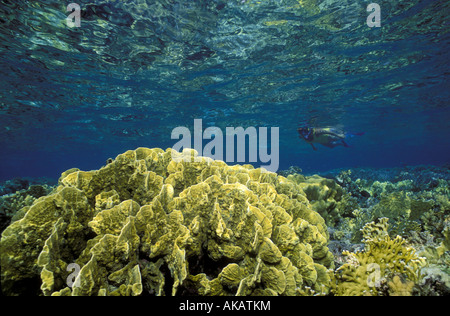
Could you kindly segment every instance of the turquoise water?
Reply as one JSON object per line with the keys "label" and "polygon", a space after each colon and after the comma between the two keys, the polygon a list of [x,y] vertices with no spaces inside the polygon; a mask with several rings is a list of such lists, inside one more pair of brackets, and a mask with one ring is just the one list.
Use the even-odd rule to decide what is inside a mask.
{"label": "turquoise water", "polygon": [[[295,165],[307,172],[325,171],[333,168],[386,167],[423,164],[442,165],[450,162],[449,138],[450,134],[449,31],[450,2],[442,0],[377,1],[381,9],[381,27],[369,27],[366,22],[369,14],[366,9],[370,1],[315,0],[177,1],[136,0],[132,1],[76,1],[81,8],[80,27],[68,27],[65,1],[6,1],[0,1],[0,78],[0,179],[28,176],[57,178],[61,172],[70,168],[99,169],[108,158],[138,147],[172,147],[176,141],[170,138],[173,128],[183,126],[193,131],[194,119],[202,119],[203,128],[215,126],[224,131],[226,127],[279,127],[279,169]],[[349,147],[328,148],[318,145],[316,151],[298,137],[297,127],[306,124],[317,127],[336,127],[349,132],[366,132],[363,136],[348,138]]]}

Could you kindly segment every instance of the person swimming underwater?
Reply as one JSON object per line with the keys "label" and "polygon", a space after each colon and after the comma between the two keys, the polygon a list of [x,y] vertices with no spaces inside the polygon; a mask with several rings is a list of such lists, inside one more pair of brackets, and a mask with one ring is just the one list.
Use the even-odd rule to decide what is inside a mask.
{"label": "person swimming underwater", "polygon": [[302,138],[311,145],[314,150],[318,149],[314,146],[314,142],[330,148],[334,148],[338,146],[350,147],[345,141],[346,137],[359,136],[363,135],[365,133],[346,133],[343,131],[336,128],[314,128],[306,126],[297,129],[301,139]]}

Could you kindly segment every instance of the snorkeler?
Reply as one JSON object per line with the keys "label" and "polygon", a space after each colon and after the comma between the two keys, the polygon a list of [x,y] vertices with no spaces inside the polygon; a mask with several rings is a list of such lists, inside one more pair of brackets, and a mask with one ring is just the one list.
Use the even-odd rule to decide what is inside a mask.
{"label": "snorkeler", "polygon": [[300,138],[303,138],[306,142],[310,144],[314,150],[317,150],[313,143],[317,143],[322,145],[326,147],[333,148],[338,146],[351,147],[345,142],[345,138],[349,136],[360,136],[365,133],[346,133],[341,130],[334,128],[315,128],[304,126],[306,127],[301,127],[297,130],[300,135]]}

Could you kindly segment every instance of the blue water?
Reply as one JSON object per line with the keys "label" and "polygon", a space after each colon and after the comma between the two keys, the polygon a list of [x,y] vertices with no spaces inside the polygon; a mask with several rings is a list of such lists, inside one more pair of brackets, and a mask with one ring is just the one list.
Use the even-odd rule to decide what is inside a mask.
{"label": "blue water", "polygon": [[[158,0],[110,1],[75,1],[81,8],[81,26],[70,28],[66,22],[68,2],[58,0],[36,1],[2,1],[0,5],[0,180],[26,176],[57,178],[64,170],[74,167],[87,170],[100,168],[108,158],[138,147],[172,147],[177,141],[170,138],[174,127],[185,126],[193,132],[194,119],[203,119],[203,127],[216,126],[224,131],[226,127],[279,127],[279,170],[295,165],[309,173],[339,168],[366,167],[389,167],[424,164],[440,165],[450,163],[450,86],[449,82],[450,40],[449,25],[450,1],[428,0],[377,1],[381,8],[381,27],[369,28],[366,23],[368,1],[343,0],[178,1]],[[320,127],[337,127],[350,132],[366,132],[363,136],[348,138],[349,147],[327,148],[317,144],[317,152],[297,136],[297,127],[307,123]]]}

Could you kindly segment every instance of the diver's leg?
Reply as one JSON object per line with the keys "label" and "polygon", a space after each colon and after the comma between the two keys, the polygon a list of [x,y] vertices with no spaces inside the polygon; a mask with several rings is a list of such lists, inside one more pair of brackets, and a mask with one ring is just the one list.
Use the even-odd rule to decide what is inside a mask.
{"label": "diver's leg", "polygon": [[351,146],[347,144],[343,139],[342,142],[342,143],[344,147],[351,147]]}
{"label": "diver's leg", "polygon": [[361,136],[365,134],[365,132],[354,133],[348,132],[346,134],[345,132],[345,137],[348,137]]}

